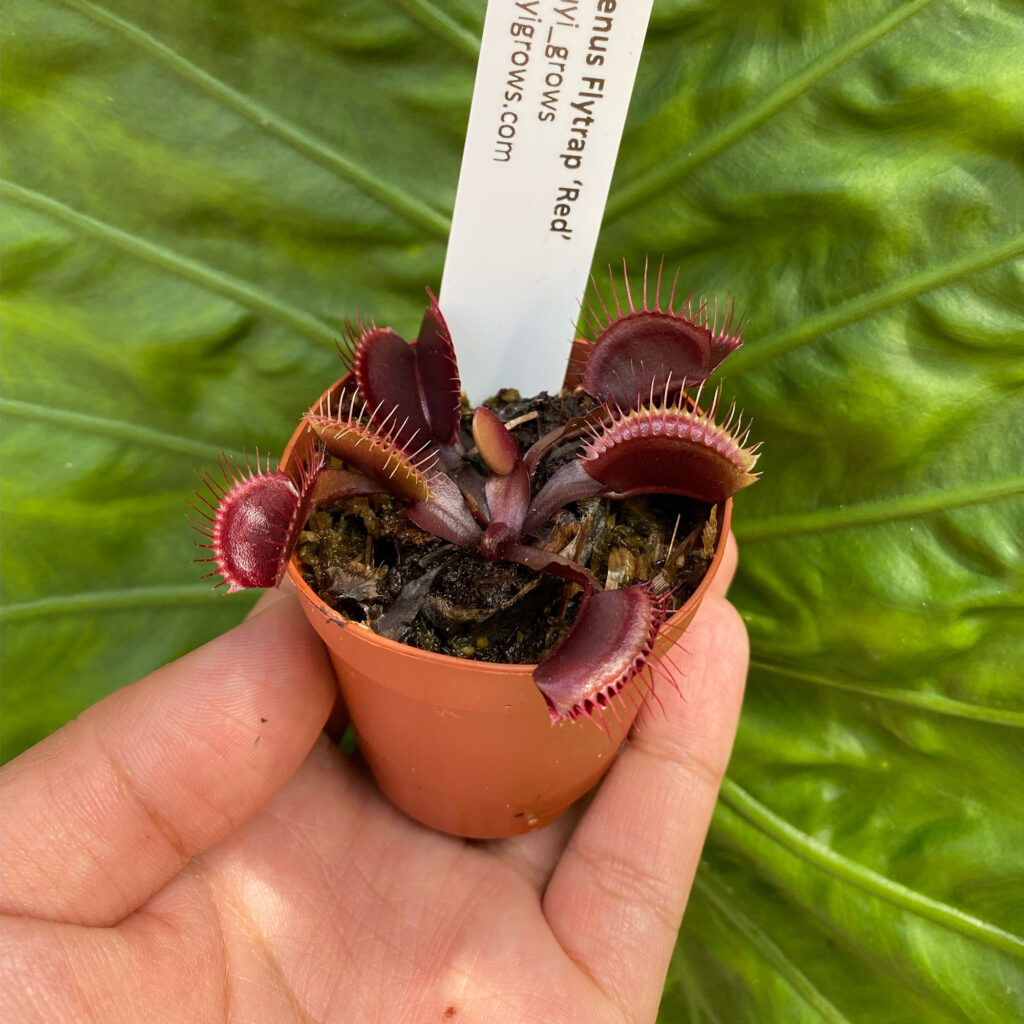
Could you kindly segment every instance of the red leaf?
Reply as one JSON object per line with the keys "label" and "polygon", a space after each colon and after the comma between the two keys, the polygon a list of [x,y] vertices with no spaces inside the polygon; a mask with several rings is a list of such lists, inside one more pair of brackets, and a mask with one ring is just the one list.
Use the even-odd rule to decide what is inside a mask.
{"label": "red leaf", "polygon": [[639,585],[621,590],[603,591],[586,598],[570,631],[550,656],[534,669],[534,681],[547,703],[553,719],[576,719],[583,715],[592,716],[599,708],[607,706],[633,676],[645,667],[665,613],[665,601],[655,598],[647,585]]}
{"label": "red leaf", "polygon": [[356,408],[355,398],[347,401],[343,391],[334,408],[326,404],[307,414],[306,421],[329,452],[361,472],[380,482],[382,490],[410,501],[425,499],[433,495],[428,476],[432,464],[428,453],[410,455],[386,429],[375,428],[359,419],[363,410]]}
{"label": "red leaf", "polygon": [[623,311],[614,278],[612,282],[615,312],[611,313],[598,292],[604,317],[590,305],[588,319],[597,335],[587,348],[583,387],[589,394],[628,410],[655,399],[666,401],[687,386],[702,383],[727,355],[742,344],[739,329],[732,331],[733,311],[732,302],[726,303],[720,314],[717,300],[712,304],[702,298],[694,304],[691,295],[676,309],[675,280],[666,307],[662,307],[662,266],[658,269],[653,306],[648,304],[648,273],[645,265],[642,305],[636,309],[627,276],[625,282],[627,309]]}
{"label": "red leaf", "polygon": [[447,327],[432,293],[416,343],[411,345],[389,328],[374,328],[352,333],[355,346],[353,369],[359,391],[366,402],[372,424],[380,429],[386,429],[394,441],[410,452],[427,441],[449,446],[458,442],[461,408],[461,388],[455,353]]}
{"label": "red leaf", "polygon": [[258,466],[255,472],[247,463],[245,470],[222,459],[223,484],[207,473],[203,478],[216,504],[199,491],[195,493],[212,514],[192,506],[209,524],[192,523],[209,541],[212,557],[202,560],[214,563],[229,593],[244,589],[276,586],[280,583],[298,536],[309,514],[313,491],[324,460],[323,453],[319,451],[309,463],[299,463],[297,480],[282,470],[271,472]]}
{"label": "red leaf", "polygon": [[461,382],[454,348],[449,332],[434,295],[428,291],[430,303],[424,315],[415,348],[419,374],[419,385],[422,390],[430,424],[432,437],[443,444],[454,445],[458,442],[461,417]]}
{"label": "red leaf", "polygon": [[415,350],[390,328],[376,328],[360,335],[352,364],[359,392],[365,401],[373,426],[385,430],[396,443],[409,451],[433,436],[420,386]]}
{"label": "red leaf", "polygon": [[522,463],[522,455],[518,444],[499,417],[484,406],[479,406],[474,412],[472,423],[472,434],[480,454],[487,466],[493,473],[503,476],[509,475],[518,463]]}
{"label": "red leaf", "polygon": [[658,493],[682,495],[713,503],[721,502],[758,478],[752,472],[757,460],[756,447],[744,448],[746,435],[738,436],[742,428],[737,421],[734,433],[729,424],[718,426],[712,419],[717,397],[709,416],[694,408],[647,406],[614,416],[609,424],[599,429],[584,447],[581,462],[583,469],[603,486],[605,495],[616,498],[648,493]]}

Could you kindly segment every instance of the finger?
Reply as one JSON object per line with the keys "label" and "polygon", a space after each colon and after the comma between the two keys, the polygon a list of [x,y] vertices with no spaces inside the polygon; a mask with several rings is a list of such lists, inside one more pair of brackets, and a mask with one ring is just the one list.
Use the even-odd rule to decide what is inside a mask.
{"label": "finger", "polygon": [[273,605],[282,600],[294,599],[296,591],[294,585],[288,576],[285,576],[277,587],[272,587],[265,590],[247,614],[246,619],[254,617]]}
{"label": "finger", "polygon": [[1,776],[6,836],[0,856],[0,906],[5,912],[79,924],[116,923],[166,883],[194,855],[214,845],[261,807],[293,773],[314,743],[333,705],[336,683],[325,652],[294,601],[278,601],[227,634],[102,701],[5,768]]}
{"label": "finger", "polygon": [[716,575],[710,584],[708,590],[708,594],[716,594],[721,597],[725,597],[737,570],[739,554],[735,535],[730,532],[727,538],[722,560]]}
{"label": "finger", "polygon": [[264,592],[246,615],[246,620],[250,619],[258,615],[280,601],[288,599],[288,595],[282,590],[275,588],[271,588],[264,591]]}
{"label": "finger", "polygon": [[[340,689],[336,688],[334,705],[324,726],[324,731],[332,741],[337,742],[341,740],[349,723],[349,716],[341,695]],[[267,589],[247,614],[246,619],[253,618],[281,600],[289,600],[295,593],[295,586],[286,576],[279,587]]]}
{"label": "finger", "polygon": [[569,843],[543,898],[546,916],[564,949],[619,1005],[627,1019],[654,1019],[668,964],[736,730],[748,660],[747,634],[736,611],[723,598],[710,594],[681,642],[687,654],[677,654],[675,675],[685,698],[661,677],[658,691],[665,711],[654,710],[615,763]]}
{"label": "finger", "polygon": [[[100,929],[7,916],[3,918],[3,943],[0,947],[0,981],[3,993],[4,1020],[19,1022],[147,1021],[218,1020],[223,1002],[224,970],[211,969],[225,955],[214,928],[177,933],[166,927],[148,946],[117,929]],[[205,1015],[200,1008],[204,1004],[210,1008]],[[193,913],[191,924],[200,915]]]}

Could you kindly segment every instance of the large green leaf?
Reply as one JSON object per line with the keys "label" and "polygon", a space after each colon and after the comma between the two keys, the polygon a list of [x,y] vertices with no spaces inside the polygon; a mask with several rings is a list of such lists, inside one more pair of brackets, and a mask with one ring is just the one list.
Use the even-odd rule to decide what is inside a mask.
{"label": "large green leaf", "polygon": [[[752,634],[754,663],[740,734],[662,1006],[665,1021],[1003,1022],[1024,1016],[1024,685],[1024,466],[1024,144],[1024,21],[1019,3],[812,1],[737,4],[657,0],[597,261],[664,253],[698,289],[733,295],[748,312],[748,346],[734,359],[726,389],[740,397],[765,445],[762,481],[736,504],[743,563],[734,593]],[[4,744],[9,757],[106,692],[227,627],[245,608],[198,585],[182,508],[196,465],[212,463],[220,449],[279,449],[304,405],[337,373],[333,341],[343,316],[367,312],[408,332],[416,328],[425,285],[438,286],[472,83],[483,4],[462,0],[146,3],[141,0],[10,0],[4,10]]]}

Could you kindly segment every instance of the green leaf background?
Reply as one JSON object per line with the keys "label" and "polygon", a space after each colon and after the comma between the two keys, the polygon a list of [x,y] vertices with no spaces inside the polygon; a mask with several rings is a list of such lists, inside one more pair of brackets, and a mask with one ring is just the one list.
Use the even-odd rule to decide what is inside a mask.
{"label": "green leaf background", "polygon": [[[736,502],[742,560],[734,594],[752,635],[753,664],[740,734],[662,1002],[663,1021],[998,1022],[1024,1019],[1024,587],[1024,389],[1024,12],[1019,2],[763,0],[737,5],[699,0],[657,0],[595,264],[662,254],[701,292],[733,295],[748,314],[747,342],[726,377],[764,444],[763,481]],[[4,752],[9,758],[104,694],[232,625],[248,606],[199,584],[183,507],[198,465],[212,464],[221,449],[279,451],[304,407],[338,372],[334,340],[343,317],[366,312],[406,333],[417,325],[426,285],[439,285],[483,14],[480,0],[170,0],[9,0],[3,14]]]}

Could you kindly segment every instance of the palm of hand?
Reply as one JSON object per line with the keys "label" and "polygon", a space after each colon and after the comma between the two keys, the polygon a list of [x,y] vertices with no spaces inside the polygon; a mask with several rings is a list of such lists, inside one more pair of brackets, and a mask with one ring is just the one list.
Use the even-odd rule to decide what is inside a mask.
{"label": "palm of hand", "polygon": [[[563,951],[544,916],[541,897],[564,826],[516,840],[484,844],[468,843],[424,829],[384,803],[362,771],[339,772],[340,753],[322,741],[277,799],[229,839],[199,859],[146,908],[165,927],[168,922],[193,948],[181,952],[211,967],[206,975],[208,1020],[477,1021],[524,1020],[524,1010],[533,1005],[536,1021],[571,1021],[578,1018],[619,1020],[613,1000]],[[205,920],[201,943],[184,926],[199,907]],[[608,1004],[600,1019],[591,1012],[595,1003]],[[224,977],[247,979],[225,989]]]}
{"label": "palm of hand", "polygon": [[[3,865],[5,989],[16,1020],[372,1021],[376,1022],[653,1021],[670,953],[735,729],[747,656],[742,624],[720,595],[711,595],[687,636],[686,700],[662,686],[665,706],[619,758],[591,805],[536,833],[489,844],[442,836],[411,821],[382,800],[363,768],[321,737],[309,751],[333,701],[333,680],[322,653],[290,601],[276,603],[238,629],[115,696],[5,769],[4,792],[8,823]],[[287,670],[275,652],[289,650]]]}

